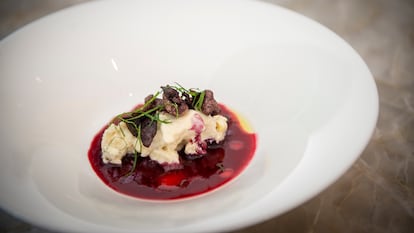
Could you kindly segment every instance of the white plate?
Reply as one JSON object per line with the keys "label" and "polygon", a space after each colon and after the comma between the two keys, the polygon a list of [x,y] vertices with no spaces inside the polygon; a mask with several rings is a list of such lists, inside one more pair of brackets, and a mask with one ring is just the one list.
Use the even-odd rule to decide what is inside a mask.
{"label": "white plate", "polygon": [[[364,62],[352,48],[336,35],[322,26],[302,16],[276,6],[256,1],[225,1],[144,0],[140,1],[101,1],[81,5],[50,15],[27,26],[1,41],[0,46],[1,160],[0,166],[1,208],[27,221],[52,230],[82,232],[174,232],[225,231],[247,226],[283,213],[316,195],[343,174],[359,156],[369,140],[377,119],[378,99],[374,81]],[[192,199],[165,203],[155,203],[124,196],[105,186],[93,172],[87,159],[87,151],[94,134],[115,114],[130,109],[160,86],[174,82],[191,87],[210,88],[215,91],[217,99],[244,115],[251,123],[258,135],[258,149],[251,164],[234,182],[207,195]]]}

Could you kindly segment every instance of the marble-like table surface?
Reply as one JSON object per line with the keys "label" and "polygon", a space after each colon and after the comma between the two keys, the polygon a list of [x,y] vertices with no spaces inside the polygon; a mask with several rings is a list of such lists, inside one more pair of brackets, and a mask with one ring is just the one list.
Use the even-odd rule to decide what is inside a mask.
{"label": "marble-like table surface", "polygon": [[[365,60],[374,76],[378,87],[380,102],[380,114],[375,132],[368,146],[352,167],[336,182],[320,194],[304,204],[282,215],[262,223],[234,232],[235,233],[270,232],[309,233],[318,232],[357,233],[361,232],[395,233],[414,232],[414,1],[410,0],[313,0],[263,0],[294,10],[323,24],[345,39]],[[63,8],[87,1],[85,0],[0,0],[0,39],[35,19]],[[15,233],[51,233],[48,231],[31,225],[0,211],[0,232]]]}

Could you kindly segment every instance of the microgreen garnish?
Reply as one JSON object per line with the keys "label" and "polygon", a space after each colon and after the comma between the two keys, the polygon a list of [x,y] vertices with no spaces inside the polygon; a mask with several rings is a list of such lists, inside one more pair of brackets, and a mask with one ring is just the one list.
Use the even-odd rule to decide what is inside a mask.
{"label": "microgreen garnish", "polygon": [[[136,111],[132,112],[138,114],[139,112],[139,115],[134,116],[127,118],[129,121],[132,121],[140,118],[144,116],[149,117],[152,112],[155,112],[162,109],[162,106],[157,106],[153,108],[144,112]],[[120,119],[121,120],[123,120],[122,116]]]}
{"label": "microgreen garnish", "polygon": [[[135,144],[134,147],[134,159],[132,167],[130,171],[127,175],[127,176],[131,175],[134,171],[136,167],[138,158],[138,153],[140,153],[142,152],[142,146],[143,148],[141,137],[141,125],[139,125],[136,129],[138,133],[137,139]],[[139,151],[139,152],[136,149],[136,147],[138,143],[140,144]]]}
{"label": "microgreen garnish", "polygon": [[182,94],[180,95],[186,94],[192,97],[192,104],[195,110],[200,111],[204,102],[205,92],[206,91],[201,91],[198,89],[193,88],[189,89],[184,88],[184,87],[177,83],[176,82],[176,86],[169,86],[180,93]]}
{"label": "microgreen garnish", "polygon": [[194,108],[198,111],[202,111],[201,110],[204,100],[205,95],[205,91],[203,91],[198,93],[197,97],[194,98],[193,103]]}
{"label": "microgreen garnish", "polygon": [[178,86],[170,86],[173,88],[182,93],[189,92],[189,90],[188,90],[179,84],[180,83],[175,82],[175,84]]}
{"label": "microgreen garnish", "polygon": [[145,103],[143,103],[145,104],[136,110],[137,111],[138,111],[142,109],[144,109],[150,105],[158,96],[158,95],[162,93],[159,91],[157,91],[150,100],[149,100]]}
{"label": "microgreen garnish", "polygon": [[[149,132],[147,128],[148,120],[151,120],[150,127],[151,129],[153,123],[160,124],[166,124],[171,123],[171,121],[160,118],[160,112],[166,112],[174,116],[177,118],[188,109],[194,109],[198,111],[201,111],[207,91],[202,91],[193,88],[187,89],[177,83],[172,86],[168,85],[161,88],[163,90],[157,92],[153,95],[147,97],[145,103],[141,106],[134,110],[129,112],[125,112],[118,115],[112,120],[111,124],[117,124],[120,122],[124,122],[127,126],[129,130],[137,139],[134,150],[134,160],[132,168],[128,175],[130,175],[135,169],[139,154],[141,154],[143,145],[148,146],[148,143],[151,143],[152,138],[147,136],[150,135],[143,132]],[[136,148],[139,142],[140,148],[138,152]],[[163,94],[163,98],[158,98],[160,94]],[[125,137],[125,133],[121,130],[121,134]],[[145,142],[142,141],[144,135]],[[141,127],[142,123],[145,126]]]}

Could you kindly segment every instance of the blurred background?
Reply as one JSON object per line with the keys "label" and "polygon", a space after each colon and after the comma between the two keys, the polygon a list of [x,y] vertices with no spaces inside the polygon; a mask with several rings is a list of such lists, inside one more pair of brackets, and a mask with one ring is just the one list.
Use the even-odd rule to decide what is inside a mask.
{"label": "blurred background", "polygon": [[[304,15],[324,25],[346,40],[364,59],[376,80],[380,101],[380,113],[377,126],[370,143],[356,163],[339,180],[317,196],[300,206],[282,215],[251,227],[239,230],[233,233],[283,232],[296,233],[332,232],[341,233],[377,233],[410,233],[414,231],[414,0],[312,0],[262,0],[270,3],[280,5]],[[87,0],[0,0],[0,40],[21,27],[41,17],[67,7],[85,2]],[[48,231],[31,225],[13,217],[0,210],[0,232],[11,233],[51,233]]]}

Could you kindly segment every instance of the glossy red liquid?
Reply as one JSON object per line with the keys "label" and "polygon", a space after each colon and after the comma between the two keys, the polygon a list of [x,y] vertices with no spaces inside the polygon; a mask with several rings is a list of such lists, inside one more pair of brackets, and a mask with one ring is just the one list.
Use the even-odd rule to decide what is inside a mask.
{"label": "glossy red liquid", "polygon": [[101,159],[101,139],[105,128],[100,131],[94,138],[88,153],[89,160],[94,170],[104,183],[113,189],[121,193],[131,196],[139,198],[158,200],[176,199],[198,195],[208,192],[217,188],[226,183],[238,175],[247,165],[252,158],[256,148],[256,135],[243,130],[236,115],[223,105],[220,105],[222,110],[221,114],[225,116],[229,119],[227,136],[223,142],[219,144],[210,144],[207,150],[207,154],[200,157],[189,157],[184,154],[180,154],[180,164],[170,165],[162,165],[155,161],[145,158],[139,157],[135,170],[131,173],[134,157],[133,155],[128,155],[123,158],[122,162],[122,166],[108,164],[104,164]]}

